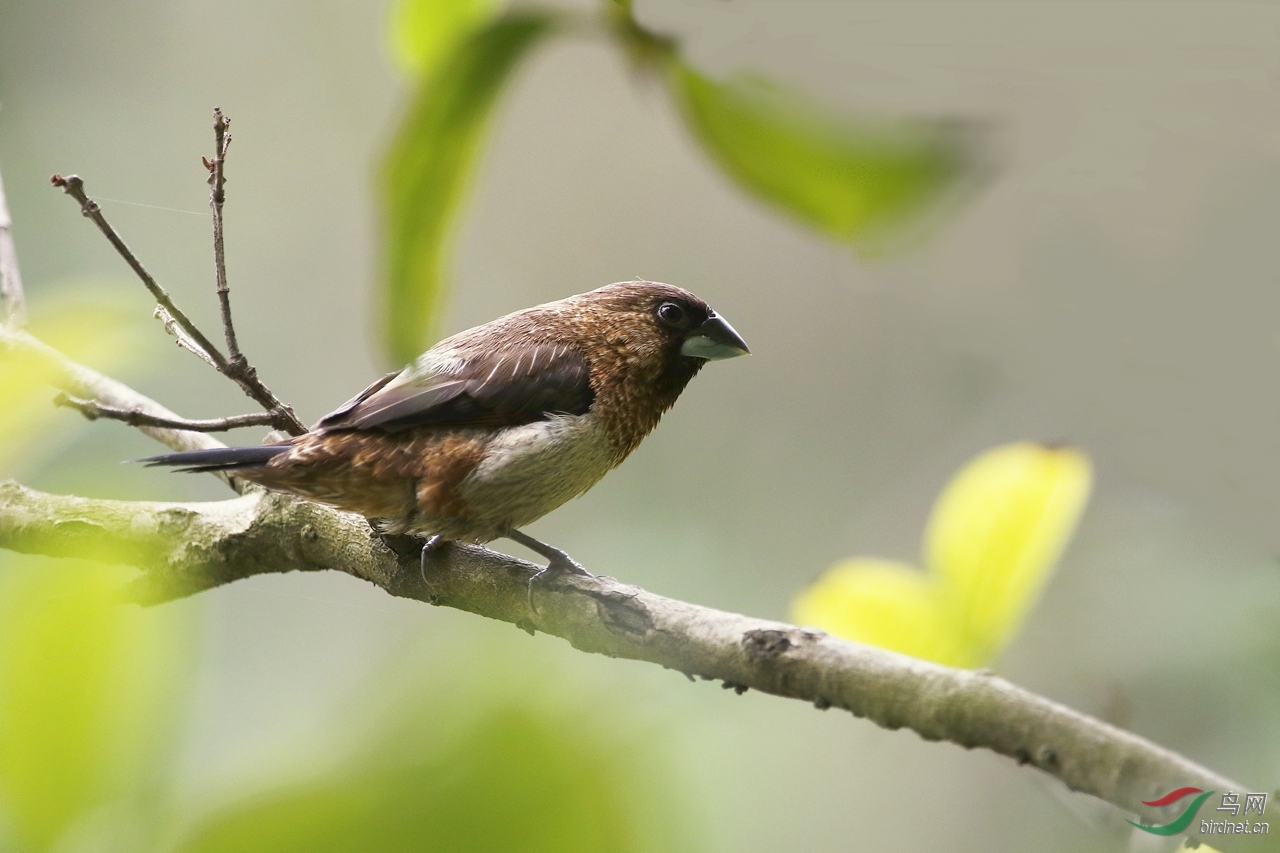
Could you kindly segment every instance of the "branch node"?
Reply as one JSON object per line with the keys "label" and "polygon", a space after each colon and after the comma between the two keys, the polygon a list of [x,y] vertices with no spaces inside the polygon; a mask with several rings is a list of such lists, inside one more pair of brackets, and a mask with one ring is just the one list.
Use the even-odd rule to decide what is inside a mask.
{"label": "branch node", "polygon": [[759,664],[767,663],[781,656],[797,646],[791,639],[792,631],[757,629],[748,631],[743,634],[741,642],[747,655],[754,663]]}
{"label": "branch node", "polygon": [[72,398],[64,392],[59,392],[54,397],[52,402],[55,407],[64,407],[73,408],[77,410],[88,420],[92,421],[97,419],[100,414],[95,403],[84,401]]}

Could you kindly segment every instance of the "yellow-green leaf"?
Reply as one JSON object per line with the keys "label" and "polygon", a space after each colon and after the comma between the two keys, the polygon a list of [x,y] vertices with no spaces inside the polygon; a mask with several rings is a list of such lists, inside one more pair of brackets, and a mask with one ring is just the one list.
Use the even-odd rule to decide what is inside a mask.
{"label": "yellow-green leaf", "polygon": [[958,121],[869,122],[821,110],[802,98],[752,80],[713,81],[690,67],[673,52],[668,57],[670,81],[687,121],[712,158],[746,190],[837,240],[850,242],[863,253],[878,253],[899,228],[936,203],[976,172],[972,134]]}
{"label": "yellow-green leaf", "polygon": [[388,350],[398,364],[415,359],[431,340],[445,292],[446,243],[476,161],[487,120],[500,91],[521,58],[553,29],[553,18],[545,13],[519,12],[490,23],[461,40],[423,80],[387,158],[383,178],[385,233],[384,323]]}
{"label": "yellow-green leaf", "polygon": [[432,72],[460,41],[495,17],[503,4],[500,0],[398,0],[392,11],[390,33],[391,53],[398,66],[408,74],[419,77]]}
{"label": "yellow-green leaf", "polygon": [[186,608],[159,608],[147,611],[120,601],[119,590],[130,571],[78,566],[6,555],[0,566],[0,814],[8,835],[29,851],[51,849],[64,832],[95,806],[137,795],[172,733],[172,712],[182,684]]}
{"label": "yellow-green leaf", "polygon": [[1025,442],[998,447],[977,457],[956,475],[937,500],[926,530],[924,549],[925,565],[946,582],[965,640],[982,657],[994,655],[1015,632],[1035,602],[1077,525],[1090,492],[1092,474],[1088,457],[1078,449]]}
{"label": "yellow-green leaf", "polygon": [[973,667],[988,663],[1012,638],[1038,597],[1077,524],[1089,494],[1092,471],[1087,456],[1074,448],[1050,447],[1027,442],[998,447],[979,456],[959,471],[937,499],[925,534],[925,572],[902,563],[870,558],[852,559],[836,565],[795,598],[793,618],[850,639],[955,666]]}
{"label": "yellow-green leaf", "polygon": [[839,563],[823,574],[819,580],[801,592],[793,603],[793,617],[799,624],[819,626],[832,633],[865,644],[890,649],[913,656],[942,662],[957,663],[963,658],[963,649],[956,648],[956,636],[949,623],[950,617],[940,584],[916,567],[893,561],[859,557]]}

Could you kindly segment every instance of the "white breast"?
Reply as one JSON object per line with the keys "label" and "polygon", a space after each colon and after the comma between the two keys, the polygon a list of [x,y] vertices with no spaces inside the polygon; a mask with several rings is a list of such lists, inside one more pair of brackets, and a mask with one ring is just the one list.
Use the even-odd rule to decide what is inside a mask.
{"label": "white breast", "polygon": [[581,416],[561,415],[522,426],[505,429],[501,436],[490,443],[483,460],[461,484],[459,491],[466,503],[488,523],[519,528],[534,521],[587,490],[621,460],[592,412]]}

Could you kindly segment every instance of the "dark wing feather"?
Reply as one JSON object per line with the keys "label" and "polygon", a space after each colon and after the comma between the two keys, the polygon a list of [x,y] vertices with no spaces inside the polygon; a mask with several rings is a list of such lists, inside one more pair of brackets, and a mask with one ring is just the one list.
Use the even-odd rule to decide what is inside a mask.
{"label": "dark wing feather", "polygon": [[415,376],[415,368],[382,379],[317,424],[318,430],[375,429],[393,432],[419,426],[459,426],[516,425],[541,420],[552,414],[585,414],[593,401],[587,362],[581,354],[567,346],[529,345],[506,347],[498,354],[441,361],[450,366]]}
{"label": "dark wing feather", "polygon": [[318,429],[324,427],[329,421],[334,421],[349,413],[355,408],[400,375],[401,371],[397,371],[388,374],[377,380],[354,397],[347,401],[338,408],[321,419],[312,429]]}

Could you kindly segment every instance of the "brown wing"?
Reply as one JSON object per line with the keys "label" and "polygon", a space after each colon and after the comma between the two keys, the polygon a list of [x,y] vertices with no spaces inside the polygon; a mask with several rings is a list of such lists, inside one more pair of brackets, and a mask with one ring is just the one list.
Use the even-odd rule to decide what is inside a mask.
{"label": "brown wing", "polygon": [[398,374],[387,375],[317,423],[317,430],[375,429],[393,432],[415,427],[435,425],[446,426],[518,425],[544,419],[553,414],[584,414],[590,407],[594,396],[589,383],[589,368],[583,355],[565,346],[531,345],[504,348],[501,353],[477,357],[441,358],[438,366],[424,369],[415,365]]}

